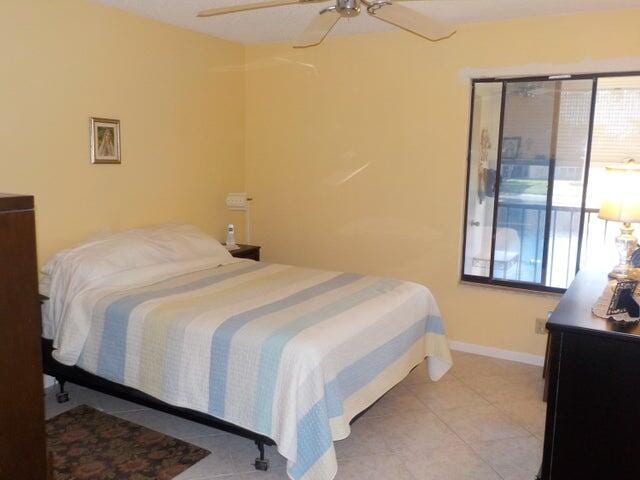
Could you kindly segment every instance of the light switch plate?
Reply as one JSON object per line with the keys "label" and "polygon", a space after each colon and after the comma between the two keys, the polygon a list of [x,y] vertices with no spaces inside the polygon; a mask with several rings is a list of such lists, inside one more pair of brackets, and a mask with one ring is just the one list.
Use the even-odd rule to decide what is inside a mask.
{"label": "light switch plate", "polygon": [[247,193],[228,193],[226,200],[226,204],[229,209],[234,210],[247,210],[248,206],[248,197]]}

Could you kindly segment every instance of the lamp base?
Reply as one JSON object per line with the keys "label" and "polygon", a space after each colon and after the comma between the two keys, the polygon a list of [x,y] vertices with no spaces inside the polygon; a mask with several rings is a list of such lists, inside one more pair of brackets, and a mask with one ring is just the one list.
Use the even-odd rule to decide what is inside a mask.
{"label": "lamp base", "polygon": [[609,274],[609,278],[621,280],[624,279],[635,279],[640,278],[640,269],[634,267],[631,261],[631,258],[633,254],[638,247],[638,242],[636,238],[633,234],[633,228],[630,223],[624,223],[620,229],[621,233],[615,240],[616,245],[620,258],[620,262]]}

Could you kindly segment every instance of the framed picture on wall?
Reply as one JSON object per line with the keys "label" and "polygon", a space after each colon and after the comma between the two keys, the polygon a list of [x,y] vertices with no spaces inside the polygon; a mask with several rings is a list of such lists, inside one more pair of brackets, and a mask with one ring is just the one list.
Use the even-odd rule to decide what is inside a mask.
{"label": "framed picture on wall", "polygon": [[519,155],[521,143],[521,137],[504,137],[502,143],[502,159],[517,159]]}
{"label": "framed picture on wall", "polygon": [[90,125],[90,155],[92,164],[121,164],[120,134],[120,120],[91,117]]}

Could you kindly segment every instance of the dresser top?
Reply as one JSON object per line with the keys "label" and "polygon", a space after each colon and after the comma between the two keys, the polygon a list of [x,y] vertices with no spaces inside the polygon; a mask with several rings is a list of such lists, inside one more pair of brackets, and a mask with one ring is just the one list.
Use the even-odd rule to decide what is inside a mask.
{"label": "dresser top", "polygon": [[34,201],[33,196],[26,195],[22,195],[8,194],[0,193],[0,211],[27,210],[34,209]]}
{"label": "dresser top", "polygon": [[608,282],[607,274],[601,271],[581,271],[576,277],[561,299],[558,305],[551,315],[547,324],[549,329],[555,331],[581,331],[585,333],[609,335],[624,337],[640,343],[640,323],[624,324],[600,318],[593,315],[591,309],[603,292]]}

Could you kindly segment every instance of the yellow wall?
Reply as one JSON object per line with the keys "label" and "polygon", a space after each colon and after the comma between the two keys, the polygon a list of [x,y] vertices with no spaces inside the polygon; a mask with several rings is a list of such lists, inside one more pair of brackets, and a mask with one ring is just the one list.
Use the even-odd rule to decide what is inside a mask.
{"label": "yellow wall", "polygon": [[[469,98],[469,85],[462,78],[472,70],[499,71],[515,65],[518,73],[537,73],[543,64],[581,62],[640,56],[639,11],[559,17],[463,26],[454,38],[434,45],[404,32],[331,39],[320,47],[294,51],[287,45],[240,46],[79,0],[4,0],[0,12],[0,191],[36,194],[40,259],[106,226],[116,229],[175,219],[196,223],[220,238],[227,220],[242,225],[243,215],[225,210],[224,194],[246,188],[256,198],[253,206],[254,242],[263,244],[265,260],[394,276],[426,283],[436,295],[446,320],[450,339],[537,354],[543,351],[544,337],[533,335],[534,318],[552,308],[558,298],[459,284]],[[88,118],[93,115],[121,119],[123,166],[90,166],[88,159]],[[587,71],[601,69],[588,63],[582,65]],[[246,60],[246,71],[236,68]]]}
{"label": "yellow wall", "polygon": [[403,32],[330,39],[319,47],[294,51],[287,45],[263,45],[247,47],[246,104],[246,187],[255,198],[253,214],[255,240],[263,245],[266,260],[395,276],[422,282],[432,289],[443,311],[450,339],[542,355],[546,337],[534,335],[534,318],[543,316],[556,304],[556,297],[459,284],[470,87],[461,77],[475,68],[489,71],[524,65],[519,73],[538,73],[536,64],[579,63],[589,71],[589,61],[640,56],[640,10],[622,12],[550,17],[462,26],[452,39],[434,44]]}
{"label": "yellow wall", "polygon": [[[0,191],[35,194],[40,263],[56,250],[106,227],[117,229],[170,220],[186,220],[197,224],[223,239],[225,222],[242,223],[242,215],[230,214],[223,204],[226,192],[242,190],[244,144],[243,73],[224,68],[243,63],[244,47],[79,0],[3,0],[0,9],[0,186]],[[90,165],[88,123],[90,115],[121,119],[123,165]]]}

